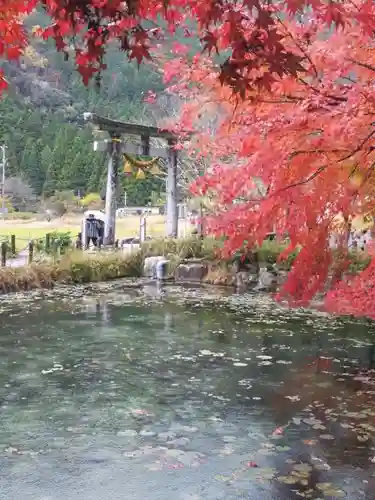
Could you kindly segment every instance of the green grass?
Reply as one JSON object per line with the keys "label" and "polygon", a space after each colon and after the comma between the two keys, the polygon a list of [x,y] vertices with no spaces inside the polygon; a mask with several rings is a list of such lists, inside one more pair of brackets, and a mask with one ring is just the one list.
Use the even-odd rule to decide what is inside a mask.
{"label": "green grass", "polygon": [[72,252],[65,256],[58,262],[44,262],[16,268],[6,267],[0,268],[0,293],[5,293],[42,288],[51,288],[58,284],[80,284],[124,278],[137,277],[141,275],[143,261],[140,252],[128,255],[118,252],[91,254],[80,252]]}
{"label": "green grass", "polygon": [[[35,228],[19,227],[15,226],[15,227],[8,231],[4,233],[0,228],[0,238],[2,241],[6,239],[10,241],[10,238],[13,233],[16,237],[16,251],[20,251],[27,248],[29,240],[37,240],[45,237],[47,232],[52,233],[54,230],[47,231],[46,228]],[[77,234],[77,231],[73,228],[65,228],[64,226],[63,231],[72,232],[72,234]]]}
{"label": "green grass", "polygon": [[[57,232],[71,232],[74,240],[81,228],[81,218],[74,217],[70,218],[53,220],[49,223],[46,221],[29,221],[19,220],[12,222],[6,221],[5,223],[0,220],[0,241],[9,240],[13,233],[16,237],[16,250],[20,251],[27,247],[28,241],[44,238],[47,233]],[[139,236],[139,228],[140,218],[135,216],[117,219],[116,232],[116,238],[120,239],[129,236]],[[165,220],[165,216],[149,216],[147,219],[147,235],[154,237],[159,237],[164,235],[166,230]]]}

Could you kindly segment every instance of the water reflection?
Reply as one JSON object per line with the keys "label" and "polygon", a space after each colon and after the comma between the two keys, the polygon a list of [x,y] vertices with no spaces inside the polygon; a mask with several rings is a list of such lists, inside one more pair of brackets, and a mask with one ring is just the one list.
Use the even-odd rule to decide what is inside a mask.
{"label": "water reflection", "polygon": [[53,294],[39,295],[22,307],[4,304],[0,349],[1,416],[0,439],[1,460],[0,490],[6,499],[91,500],[123,499],[125,490],[127,499],[255,499],[330,498],[373,499],[373,483],[375,418],[373,365],[374,347],[372,329],[364,322],[347,322],[304,311],[288,311],[275,306],[266,295],[218,295],[217,290],[146,285],[143,289],[118,286],[69,291],[55,299]]}

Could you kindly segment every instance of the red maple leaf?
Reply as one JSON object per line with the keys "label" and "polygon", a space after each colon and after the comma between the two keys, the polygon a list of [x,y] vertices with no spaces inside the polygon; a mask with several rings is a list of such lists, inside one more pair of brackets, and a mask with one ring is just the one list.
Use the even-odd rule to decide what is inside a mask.
{"label": "red maple leaf", "polygon": [[149,59],[150,61],[151,57],[148,49],[146,46],[139,44],[132,46],[129,52],[129,58],[132,59],[136,59],[139,65],[142,63],[143,59]]}

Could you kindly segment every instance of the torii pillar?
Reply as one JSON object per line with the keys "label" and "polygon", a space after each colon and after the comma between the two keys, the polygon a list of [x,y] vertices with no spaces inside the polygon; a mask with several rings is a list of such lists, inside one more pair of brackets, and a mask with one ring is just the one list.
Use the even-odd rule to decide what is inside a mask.
{"label": "torii pillar", "polygon": [[107,176],[106,194],[105,203],[105,215],[104,238],[104,244],[110,246],[114,245],[115,241],[116,227],[117,194],[118,188],[118,177],[119,163],[121,152],[121,143],[120,136],[111,133],[111,140],[108,145],[109,161],[108,159]]}
{"label": "torii pillar", "polygon": [[172,140],[168,140],[168,162],[166,194],[167,194],[167,237],[178,238],[178,203],[177,180],[177,165],[178,153],[175,147],[176,143]]}

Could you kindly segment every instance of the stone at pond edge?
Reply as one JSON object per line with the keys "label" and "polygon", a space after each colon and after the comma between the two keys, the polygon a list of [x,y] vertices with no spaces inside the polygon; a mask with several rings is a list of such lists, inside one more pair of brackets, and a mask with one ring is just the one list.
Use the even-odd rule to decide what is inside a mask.
{"label": "stone at pond edge", "polygon": [[275,270],[270,271],[272,270],[267,269],[267,267],[260,267],[259,272],[258,283],[257,288],[260,290],[268,290],[274,287],[277,283],[277,271]]}
{"label": "stone at pond edge", "polygon": [[199,281],[203,279],[206,275],[208,271],[208,265],[201,263],[188,263],[184,264],[180,264],[176,269],[175,274],[175,279],[194,281]]}
{"label": "stone at pond edge", "polygon": [[256,273],[252,273],[248,271],[239,271],[235,276],[235,283],[238,288],[247,287],[251,285],[256,284],[258,281],[258,277]]}
{"label": "stone at pond edge", "polygon": [[148,257],[144,259],[143,273],[145,277],[151,277],[155,276],[156,272],[156,267],[157,263],[163,260],[165,260],[165,256],[151,256],[153,257]]}

